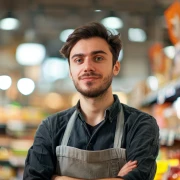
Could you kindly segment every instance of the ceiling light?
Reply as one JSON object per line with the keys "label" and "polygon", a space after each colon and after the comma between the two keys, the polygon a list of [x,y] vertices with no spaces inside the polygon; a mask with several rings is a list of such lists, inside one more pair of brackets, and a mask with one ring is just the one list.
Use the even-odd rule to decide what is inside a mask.
{"label": "ceiling light", "polygon": [[45,47],[41,44],[35,43],[23,43],[25,44],[21,44],[17,47],[16,54],[16,59],[19,64],[29,66],[37,65],[41,64],[45,57],[46,53]]}
{"label": "ceiling light", "polygon": [[59,58],[53,57],[49,57],[51,58],[47,58],[44,63],[43,62],[42,69],[43,75],[45,79],[46,80],[50,82],[56,81],[58,79],[63,79],[67,77],[68,76],[68,72],[69,68],[68,63],[66,60]]}
{"label": "ceiling light", "polygon": [[123,27],[123,23],[121,19],[117,17],[109,17],[102,19],[101,22],[105,27],[115,29],[119,29]]}
{"label": "ceiling light", "polygon": [[74,29],[65,29],[67,30],[63,30],[60,34],[59,38],[62,42],[66,42],[67,39],[69,35],[73,33]]}
{"label": "ceiling light", "polygon": [[12,82],[11,77],[5,75],[1,75],[0,78],[0,89],[5,90],[6,90],[11,86]]}
{"label": "ceiling light", "polygon": [[31,94],[34,90],[35,89],[35,85],[34,81],[28,78],[23,78],[19,80],[17,84],[18,89],[23,95],[27,95]]}
{"label": "ceiling light", "polygon": [[120,18],[115,15],[114,11],[110,11],[109,15],[107,15],[109,16],[101,20],[101,22],[106,28],[119,29],[123,27],[123,22]]}
{"label": "ceiling light", "polygon": [[101,12],[103,10],[97,9],[93,11],[97,12]]}
{"label": "ceiling light", "polygon": [[166,56],[171,59],[174,59],[175,55],[175,47],[173,46],[168,46],[164,48],[163,49],[163,50]]}
{"label": "ceiling light", "polygon": [[130,41],[137,42],[145,42],[147,38],[146,34],[144,30],[139,28],[129,28],[128,33],[128,38]]}
{"label": "ceiling light", "polygon": [[5,30],[13,30],[19,28],[20,24],[19,20],[15,18],[12,14],[12,12],[8,12],[7,16],[0,21],[0,29]]}

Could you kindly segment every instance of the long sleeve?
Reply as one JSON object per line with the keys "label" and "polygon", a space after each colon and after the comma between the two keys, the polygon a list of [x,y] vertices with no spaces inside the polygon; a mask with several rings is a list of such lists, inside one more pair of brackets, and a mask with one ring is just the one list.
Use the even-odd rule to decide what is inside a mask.
{"label": "long sleeve", "polygon": [[138,114],[134,113],[128,118],[132,119],[132,122],[127,125],[125,130],[126,136],[126,143],[127,161],[132,160],[137,160],[138,164],[137,168],[132,171],[122,178],[126,180],[153,180],[156,172],[156,160],[159,150],[159,129],[155,119],[147,114],[143,113]]}
{"label": "long sleeve", "polygon": [[54,172],[55,167],[54,167],[56,163],[54,161],[54,157],[52,149],[52,138],[50,134],[48,124],[48,120],[47,122],[46,120],[41,123],[36,132],[35,139],[34,137],[34,142],[31,148],[29,149],[25,164],[25,168],[24,173],[23,180],[50,180]]}

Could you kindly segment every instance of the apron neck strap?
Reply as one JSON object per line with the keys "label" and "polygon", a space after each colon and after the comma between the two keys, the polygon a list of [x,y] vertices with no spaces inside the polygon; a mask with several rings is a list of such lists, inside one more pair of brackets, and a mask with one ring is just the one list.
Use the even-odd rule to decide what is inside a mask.
{"label": "apron neck strap", "polygon": [[124,114],[122,105],[121,104],[121,108],[119,113],[117,117],[116,129],[115,133],[114,144],[114,148],[121,148],[121,142],[123,133],[124,125]]}
{"label": "apron neck strap", "polygon": [[[123,108],[121,104],[121,109],[117,117],[116,129],[115,133],[114,144],[114,148],[121,148],[121,142],[123,133],[124,121],[124,117]],[[77,112],[76,109],[70,118],[68,123],[62,140],[61,145],[63,145],[67,146],[69,139],[74,123],[76,119],[76,114]]]}
{"label": "apron neck strap", "polygon": [[61,144],[62,145],[63,145],[67,146],[71,132],[76,118],[76,114],[77,112],[76,109],[70,118],[66,128],[65,131]]}

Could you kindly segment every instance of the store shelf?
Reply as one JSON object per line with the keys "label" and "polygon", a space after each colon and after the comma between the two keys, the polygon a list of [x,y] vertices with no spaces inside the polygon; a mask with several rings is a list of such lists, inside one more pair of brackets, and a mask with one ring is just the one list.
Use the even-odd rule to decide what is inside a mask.
{"label": "store shelf", "polygon": [[10,164],[14,167],[24,167],[25,163],[26,156],[24,157],[16,156],[18,157],[15,156],[13,157],[11,157],[10,161],[9,159]]}
{"label": "store shelf", "polygon": [[155,92],[150,93],[143,101],[142,100],[141,107],[151,106],[150,105],[157,103],[161,104],[165,102],[174,102],[179,96],[180,98],[180,79],[179,79],[175,81],[173,81],[171,82],[166,85],[162,88]]}
{"label": "store shelf", "polygon": [[141,106],[142,107],[150,106],[151,105],[158,102],[157,101],[158,92],[154,92],[152,93],[151,93],[142,101]]}
{"label": "store shelf", "polygon": [[0,135],[2,135],[6,134],[6,126],[7,128],[6,124],[3,123],[2,125],[0,122]]}
{"label": "store shelf", "polygon": [[0,129],[2,129],[6,128],[6,124],[2,123],[0,123]]}
{"label": "store shelf", "polygon": [[0,159],[0,165],[10,165],[9,159],[5,160],[6,159]]}
{"label": "store shelf", "polygon": [[163,146],[174,146],[174,144],[180,143],[180,136],[179,132],[176,132],[170,129],[160,129],[160,145]]}
{"label": "store shelf", "polygon": [[[29,129],[33,128],[37,128],[39,124],[35,124],[27,123],[22,122],[22,123],[24,127],[25,128],[29,128]],[[5,123],[0,123],[0,130],[2,130],[7,128],[7,124]]]}

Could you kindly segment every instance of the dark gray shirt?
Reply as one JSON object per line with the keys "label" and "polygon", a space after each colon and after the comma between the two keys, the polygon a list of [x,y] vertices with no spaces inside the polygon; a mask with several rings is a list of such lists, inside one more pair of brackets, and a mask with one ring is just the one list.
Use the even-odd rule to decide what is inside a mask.
{"label": "dark gray shirt", "polygon": [[[94,130],[90,132],[88,127],[82,115],[79,110],[79,102],[77,106],[50,116],[45,120],[41,123],[37,130],[34,141],[33,146],[29,149],[25,164],[24,176],[23,180],[50,180],[53,175],[55,174],[57,161],[56,156],[56,147],[60,145],[63,136],[68,122],[71,116],[76,108],[78,111],[77,116],[68,144],[70,146],[86,150],[102,150],[110,148],[114,148],[113,147],[114,138],[118,112],[120,111],[121,105],[117,96],[114,94],[114,101],[113,105],[106,110],[104,119]],[[158,154],[159,148],[159,129],[157,125],[156,120],[151,116],[134,108],[128,106],[124,104],[122,104],[125,119],[124,126],[123,136],[122,141],[122,148],[125,148],[126,150],[127,161],[132,160],[138,160],[138,167],[123,177],[126,180],[153,180],[156,170],[156,158]]]}

